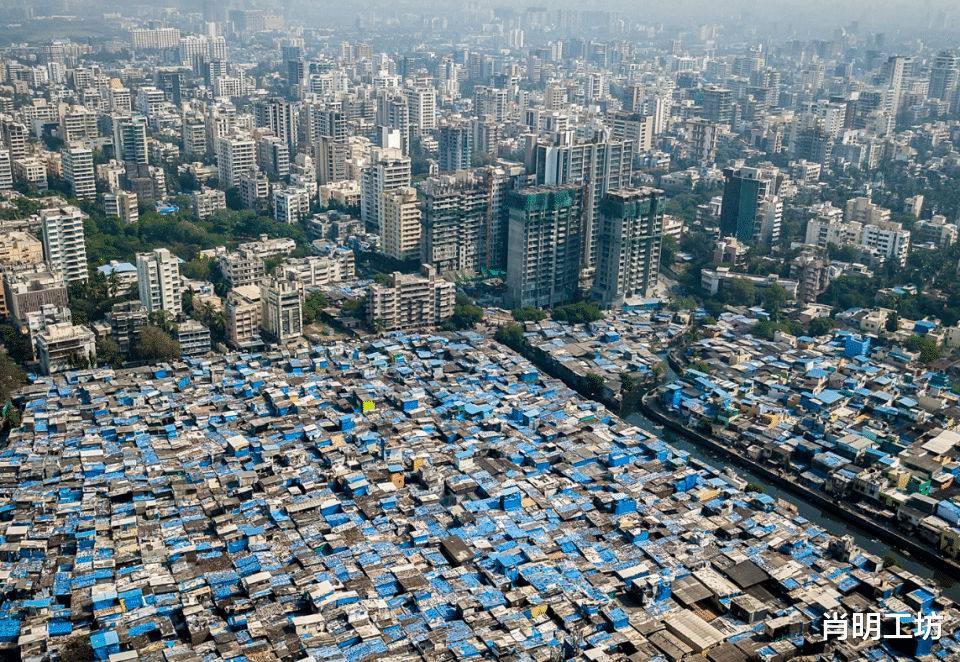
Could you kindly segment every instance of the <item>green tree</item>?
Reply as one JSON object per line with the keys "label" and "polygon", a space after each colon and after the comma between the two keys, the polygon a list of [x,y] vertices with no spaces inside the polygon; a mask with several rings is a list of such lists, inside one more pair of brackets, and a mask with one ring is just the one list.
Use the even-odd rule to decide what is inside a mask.
{"label": "green tree", "polygon": [[851,246],[839,246],[833,243],[827,243],[827,252],[830,259],[832,260],[844,262],[853,262],[857,257],[857,251]]}
{"label": "green tree", "polygon": [[890,333],[895,333],[899,328],[899,317],[896,311],[890,311],[887,316],[885,324],[885,330]]}
{"label": "green tree", "polygon": [[137,341],[133,348],[133,353],[136,358],[147,361],[153,361],[172,360],[180,357],[181,351],[180,344],[158,326],[148,325],[140,328]]}
{"label": "green tree", "polygon": [[754,493],[765,494],[765,489],[760,483],[756,482],[749,482],[745,488],[745,492],[750,493]]}
{"label": "green tree", "polygon": [[374,282],[380,284],[387,284],[389,281],[389,275],[382,273],[378,273],[374,275]]}
{"label": "green tree", "polygon": [[815,337],[824,335],[830,332],[835,326],[834,320],[828,317],[817,317],[810,321],[808,329],[809,336]]}
{"label": "green tree", "polygon": [[583,388],[586,393],[592,396],[595,396],[601,393],[605,384],[603,377],[594,373],[588,373],[583,380]]}
{"label": "green tree", "polygon": [[907,348],[911,351],[920,353],[920,361],[925,364],[930,364],[942,357],[942,349],[935,341],[925,337],[917,336],[913,336],[906,341]]}
{"label": "green tree", "polygon": [[123,359],[120,346],[117,342],[110,338],[106,338],[96,344],[96,355],[99,361],[105,365],[115,366],[122,363]]}
{"label": "green tree", "polygon": [[662,266],[670,268],[674,263],[679,249],[679,243],[674,235],[666,235],[662,237],[661,248],[661,255],[660,262]]}
{"label": "green tree", "polygon": [[712,317],[716,319],[719,319],[726,309],[723,303],[715,299],[708,299],[704,301],[704,307],[707,313]]}
{"label": "green tree", "polygon": [[225,202],[228,209],[236,211],[243,210],[243,204],[238,187],[231,187],[225,190]]}
{"label": "green tree", "polygon": [[88,636],[82,635],[75,635],[64,645],[60,652],[60,658],[62,662],[92,662],[95,658],[94,650]]}
{"label": "green tree", "polygon": [[23,370],[14,361],[8,354],[0,353],[0,408],[8,403],[12,395],[24,385],[26,381],[26,376]]}
{"label": "green tree", "polygon": [[474,168],[486,167],[492,164],[493,160],[491,156],[485,152],[480,151],[476,151],[471,154],[471,167]]}
{"label": "green tree", "polygon": [[789,298],[789,293],[782,287],[774,283],[765,286],[761,298],[764,308],[769,314],[773,321],[778,321],[782,310]]}
{"label": "green tree", "polygon": [[324,294],[317,290],[308,295],[305,300],[302,313],[304,323],[308,324],[317,322],[320,318],[322,313],[322,309],[329,305],[327,300]]}
{"label": "green tree", "polygon": [[540,321],[546,318],[547,314],[543,311],[531,306],[525,306],[525,307],[512,310],[511,313],[513,319],[519,322],[536,321]]}
{"label": "green tree", "polygon": [[515,350],[519,350],[524,345],[524,330],[522,325],[518,323],[512,322],[498,328],[494,336],[497,341],[508,346]]}
{"label": "green tree", "polygon": [[765,318],[761,318],[753,327],[751,331],[752,334],[760,338],[773,341],[774,336],[774,327],[769,320]]}
{"label": "green tree", "polygon": [[365,296],[357,298],[345,300],[342,305],[342,311],[349,316],[359,319],[364,319],[366,316],[366,305],[367,301]]}
{"label": "green tree", "polygon": [[587,302],[577,302],[579,303],[560,306],[554,309],[552,313],[552,318],[557,321],[563,321],[573,324],[584,324],[596,321],[602,318],[602,313],[598,307]]}
{"label": "green tree", "polygon": [[482,320],[483,314],[483,310],[474,304],[469,298],[458,294],[453,316],[441,326],[447,331],[460,330],[473,327]]}
{"label": "green tree", "polygon": [[158,328],[162,331],[166,333],[172,329],[173,321],[173,316],[162,310],[156,310],[151,312],[148,317],[150,324]]}
{"label": "green tree", "polygon": [[756,300],[756,289],[753,282],[744,278],[733,277],[725,285],[723,289],[723,297],[727,304],[738,306],[753,306]]}
{"label": "green tree", "polygon": [[629,373],[623,372],[620,373],[621,391],[623,393],[629,393],[636,389],[636,381]]}

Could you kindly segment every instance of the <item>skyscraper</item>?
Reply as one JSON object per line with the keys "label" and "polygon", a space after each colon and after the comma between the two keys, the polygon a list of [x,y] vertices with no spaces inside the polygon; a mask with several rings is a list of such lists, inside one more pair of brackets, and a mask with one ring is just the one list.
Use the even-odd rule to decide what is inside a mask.
{"label": "skyscraper", "polygon": [[72,196],[76,198],[92,200],[96,198],[95,172],[92,151],[79,142],[68,144],[61,152],[64,179],[70,184]]}
{"label": "skyscraper", "polygon": [[371,156],[371,163],[362,170],[361,195],[361,218],[370,232],[379,233],[383,207],[382,192],[411,185],[411,162],[409,158],[401,155],[400,150],[375,148]]}
{"label": "skyscraper", "polygon": [[151,253],[137,254],[138,283],[140,300],[148,314],[158,311],[164,311],[168,317],[175,317],[181,310],[181,285],[177,257],[165,248],[154,249]]}
{"label": "skyscraper", "polygon": [[128,161],[142,163],[148,163],[146,129],[146,119],[141,115],[135,115],[128,118],[114,118],[114,142],[117,160]]}
{"label": "skyscraper", "polygon": [[957,87],[960,76],[960,58],[954,53],[950,51],[941,51],[933,60],[930,73],[928,97],[943,100],[949,100],[951,91]]}
{"label": "skyscraper", "polygon": [[492,167],[457,172],[428,178],[419,184],[423,212],[422,261],[437,268],[438,273],[459,272],[504,271],[507,259],[506,198],[509,191],[519,189],[527,184],[528,178],[520,166]]}
{"label": "skyscraper", "polygon": [[660,253],[663,230],[663,210],[666,202],[663,191],[645,187],[608,191],[601,200],[599,219],[600,229],[597,268],[592,292],[606,306],[619,306],[625,299],[636,296],[645,297],[651,295],[658,282]]}
{"label": "skyscraper", "polygon": [[217,140],[217,157],[219,181],[222,187],[227,188],[239,185],[240,176],[256,166],[256,144],[252,137],[238,134],[231,136],[225,136]]}
{"label": "skyscraper", "polygon": [[269,338],[276,342],[283,343],[294,340],[302,335],[302,312],[303,292],[300,283],[296,281],[275,277],[269,277],[260,283],[260,296],[261,310],[260,317],[262,328]]}
{"label": "skyscraper", "polygon": [[280,97],[273,97],[254,105],[255,126],[268,128],[289,147],[291,152],[295,151],[298,143],[298,114],[297,106]]}
{"label": "skyscraper", "polygon": [[579,287],[579,272],[581,249],[581,227],[583,212],[583,188],[574,184],[557,186],[540,186],[512,192],[508,196],[509,232],[507,266],[507,298],[511,307],[537,306],[550,307],[574,301]]}
{"label": "skyscraper", "polygon": [[13,189],[13,179],[12,166],[8,149],[0,149],[0,191]]}
{"label": "skyscraper", "polygon": [[557,143],[538,143],[532,153],[533,162],[528,164],[528,172],[536,173],[536,185],[556,185],[575,184],[583,186],[583,218],[582,267],[587,270],[595,268],[597,257],[596,245],[598,230],[596,222],[596,210],[601,196],[608,190],[629,187],[632,174],[633,156],[637,146],[630,140],[610,140],[575,144],[572,130],[559,135]]}
{"label": "skyscraper", "polygon": [[439,162],[438,166],[441,173],[468,169],[470,165],[471,149],[471,127],[464,121],[444,125],[440,128],[439,147]]}
{"label": "skyscraper", "polygon": [[87,217],[81,210],[74,206],[65,204],[53,209],[45,209],[40,212],[41,217],[44,257],[53,271],[59,274],[67,282],[83,281],[88,279],[88,273],[83,222]]}
{"label": "skyscraper", "polygon": [[402,261],[420,258],[421,212],[416,189],[408,186],[382,192],[384,214],[381,220],[381,237],[384,254]]}
{"label": "skyscraper", "polygon": [[724,169],[724,188],[720,216],[720,229],[721,237],[733,236],[742,242],[755,241],[769,246],[779,239],[783,205],[778,195],[784,177],[774,168],[760,168],[740,167]]}

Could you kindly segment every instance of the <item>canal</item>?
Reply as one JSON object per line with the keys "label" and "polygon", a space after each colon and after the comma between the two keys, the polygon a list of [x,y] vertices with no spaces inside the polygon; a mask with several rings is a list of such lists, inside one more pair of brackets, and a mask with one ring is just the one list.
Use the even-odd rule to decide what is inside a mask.
{"label": "canal", "polygon": [[[870,553],[880,556],[892,553],[902,567],[922,577],[932,579],[942,590],[943,594],[960,604],[960,584],[944,573],[911,557],[905,556],[898,551],[872,537],[870,533],[861,528],[846,522],[814,505],[805,502],[772,484],[743,465],[734,465],[734,469],[743,479],[761,484],[766,493],[772,497],[782,499],[796,506],[800,515],[837,536],[852,535],[859,546]],[[718,467],[726,466],[726,462],[716,454],[669,429],[657,429],[656,424],[639,412],[625,413],[624,418],[628,422],[656,435],[672,446],[688,453],[702,462]],[[667,382],[677,378],[676,374],[667,367]],[[665,364],[667,355],[660,355]]]}

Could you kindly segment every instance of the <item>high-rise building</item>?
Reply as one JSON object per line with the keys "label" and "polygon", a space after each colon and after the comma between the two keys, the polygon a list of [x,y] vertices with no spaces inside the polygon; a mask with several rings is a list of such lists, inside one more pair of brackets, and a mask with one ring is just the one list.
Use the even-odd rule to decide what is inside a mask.
{"label": "high-rise building", "polygon": [[434,266],[438,273],[463,272],[481,273],[485,270],[501,272],[506,269],[507,245],[506,197],[509,191],[522,189],[530,180],[520,166],[492,167],[452,173],[428,178],[418,184],[423,212],[422,259],[424,263]]}
{"label": "high-rise building", "polygon": [[115,118],[114,125],[114,143],[117,160],[140,163],[148,163],[146,124],[146,118],[141,115],[135,115],[128,118]]}
{"label": "high-rise building", "polygon": [[239,192],[243,206],[247,209],[253,209],[256,205],[256,200],[268,198],[269,192],[269,181],[265,174],[260,171],[255,167],[253,167],[241,175],[239,185]]}
{"label": "high-rise building", "polygon": [[436,130],[437,125],[436,116],[436,91],[431,87],[419,87],[409,88],[404,91],[407,102],[410,125],[416,137],[428,134]]}
{"label": "high-rise building", "polygon": [[46,191],[48,187],[47,174],[47,169],[45,163],[38,158],[34,157],[23,158],[12,162],[13,176],[16,181],[35,186],[38,191]]}
{"label": "high-rise building", "polygon": [[112,309],[105,316],[105,320],[111,328],[111,337],[119,346],[122,353],[129,353],[135,343],[139,329],[149,323],[148,315],[143,305],[138,301],[126,301],[112,305]]}
{"label": "high-rise building", "polygon": [[222,249],[217,249],[217,263],[230,289],[247,286],[259,286],[266,276],[264,262],[257,252],[244,246],[233,252]]}
{"label": "high-rise building", "polygon": [[575,184],[556,186],[538,186],[512,192],[508,195],[509,234],[507,264],[507,297],[510,307],[552,307],[574,301],[579,289],[579,275],[583,213],[583,188]]}
{"label": "high-rise building", "polygon": [[729,89],[714,87],[709,87],[702,91],[703,98],[702,105],[702,116],[706,119],[722,124],[729,125],[733,116],[733,92]]}
{"label": "high-rise building", "polygon": [[261,323],[261,328],[269,338],[278,343],[285,343],[298,339],[302,334],[302,315],[303,289],[299,282],[275,277],[270,277],[260,283]]}
{"label": "high-rise building", "polygon": [[72,196],[78,199],[87,199],[92,200],[96,198],[96,192],[95,173],[92,150],[86,147],[81,142],[75,142],[61,150],[63,174],[64,178],[70,185]]}
{"label": "high-rise building", "polygon": [[0,149],[0,191],[7,190],[11,190],[13,187],[13,173],[9,150],[4,149]]}
{"label": "high-rise building", "polygon": [[627,298],[652,296],[658,282],[660,251],[663,234],[663,212],[666,202],[663,191],[645,187],[608,191],[602,199],[600,207],[600,228],[598,260],[593,288],[594,295],[604,304],[610,306],[620,306]]}
{"label": "high-rise building", "polygon": [[298,224],[309,215],[310,197],[308,191],[304,189],[291,186],[284,188],[275,188],[273,192],[274,219],[279,223],[294,225]]}
{"label": "high-rise building", "polygon": [[495,123],[502,124],[505,120],[507,116],[507,110],[508,98],[507,91],[485,86],[477,86],[474,90],[474,101],[473,114],[477,116],[491,115]]}
{"label": "high-rise building", "polygon": [[439,158],[438,169],[442,173],[468,169],[471,164],[471,128],[467,122],[461,121],[441,126],[439,138]]}
{"label": "high-rise building", "polygon": [[60,118],[60,135],[64,143],[68,143],[93,139],[99,136],[97,113],[85,107],[74,105],[63,111]]}
{"label": "high-rise building", "polygon": [[375,148],[372,152],[370,164],[362,169],[361,194],[361,218],[370,232],[379,233],[383,202],[381,194],[385,191],[408,186],[411,180],[411,162],[409,158],[401,155],[400,150],[389,148]]}
{"label": "high-rise building", "polygon": [[3,116],[0,122],[0,131],[2,131],[3,147],[8,150],[11,161],[19,160],[27,157],[26,142],[28,133],[25,125],[8,116]]}
{"label": "high-rise building", "polygon": [[776,168],[758,168],[741,167],[724,169],[724,189],[720,215],[720,231],[721,237],[735,236],[741,242],[755,241],[769,246],[776,242],[779,237],[783,206],[778,194],[784,178]]}
{"label": "high-rise building", "polygon": [[601,196],[608,190],[628,187],[632,176],[633,158],[637,148],[631,140],[611,140],[574,144],[573,132],[567,132],[558,136],[558,140],[555,144],[537,143],[533,152],[534,163],[528,165],[528,172],[536,173],[536,185],[557,185],[576,184],[585,188],[582,201],[584,221],[582,248],[582,266],[589,271],[596,266],[598,226],[596,222],[596,212]]}
{"label": "high-rise building", "polygon": [[347,124],[347,118],[343,111],[319,107],[313,107],[311,116],[313,126],[311,133],[311,138],[314,142],[321,137],[325,136],[337,142],[345,142],[349,136]]}
{"label": "high-rise building", "polygon": [[421,211],[416,189],[411,187],[402,187],[383,192],[383,216],[381,220],[381,243],[383,253],[398,260],[420,259]]}
{"label": "high-rise building", "polygon": [[870,198],[861,196],[848,199],[844,208],[844,221],[848,223],[855,222],[865,225],[890,221],[891,215],[891,211],[872,202]]}
{"label": "high-rise building", "polygon": [[118,191],[113,193],[105,193],[103,197],[104,214],[109,217],[114,216],[121,219],[123,222],[129,224],[139,220],[138,198],[136,193],[124,191]]}
{"label": "high-rise building", "polygon": [[274,135],[287,144],[290,152],[294,152],[298,144],[299,133],[298,128],[299,117],[298,106],[280,97],[273,97],[258,103],[254,107],[254,116],[257,127],[270,129]]}
{"label": "high-rise building", "polygon": [[289,146],[277,136],[265,136],[259,140],[258,149],[258,164],[261,170],[268,175],[272,175],[278,179],[286,179],[289,175]]}
{"label": "high-rise building", "polygon": [[404,274],[396,272],[388,276],[388,282],[384,284],[373,283],[367,287],[367,322],[373,328],[383,331],[391,331],[436,326],[453,315],[457,290],[454,283],[439,278],[434,268],[428,265],[422,265],[420,275]]}
{"label": "high-rise building", "polygon": [[347,162],[351,157],[351,151],[349,143],[345,141],[338,141],[333,138],[321,135],[316,142],[316,151],[319,168],[319,184],[328,184],[348,179],[347,170]]}
{"label": "high-rise building", "polygon": [[239,134],[230,135],[218,139],[216,144],[217,148],[219,181],[222,187],[227,188],[239,185],[241,175],[256,166],[256,143],[251,136]]}
{"label": "high-rise building", "polygon": [[822,128],[810,127],[799,132],[794,144],[793,155],[794,159],[810,161],[824,165],[828,163],[832,155],[834,140],[828,131]]}
{"label": "high-rise building", "polygon": [[158,248],[149,253],[137,254],[138,283],[140,300],[149,314],[162,310],[169,317],[175,317],[181,310],[181,299],[182,287],[179,273],[178,258],[166,248]]}
{"label": "high-rise building", "polygon": [[951,93],[958,85],[960,81],[960,59],[955,52],[948,51],[941,51],[933,60],[930,73],[928,97],[948,101]]}
{"label": "high-rise building", "polygon": [[202,117],[195,116],[184,119],[182,125],[182,136],[185,156],[196,155],[202,155],[207,152],[206,141],[206,129]]}
{"label": "high-rise building", "polygon": [[221,210],[227,209],[226,202],[225,193],[220,190],[203,187],[198,191],[193,191],[191,194],[194,214],[199,218],[205,218]]}
{"label": "high-rise building", "polygon": [[94,333],[84,326],[75,326],[71,323],[66,321],[52,324],[47,324],[45,329],[38,335],[36,342],[36,348],[42,374],[48,375],[70,369],[76,357],[94,360],[96,352],[96,339]]}
{"label": "high-rise building", "polygon": [[499,155],[499,147],[503,131],[503,127],[502,123],[497,122],[492,115],[485,115],[472,119],[472,149],[476,152],[483,152],[495,160]]}
{"label": "high-rise building", "polygon": [[643,115],[617,111],[612,115],[612,134],[614,138],[622,140],[631,140],[634,144],[638,153],[648,152],[653,148],[654,125],[654,117],[650,115]]}
{"label": "high-rise building", "polygon": [[44,251],[45,258],[51,269],[60,275],[67,282],[84,281],[88,279],[88,270],[83,223],[87,216],[79,209],[71,205],[62,205],[57,208],[40,210]]}
{"label": "high-rise building", "polygon": [[400,143],[399,148],[404,156],[408,155],[411,135],[409,108],[406,97],[383,89],[379,94],[377,100],[377,112],[376,116],[377,126],[399,131],[400,137]]}
{"label": "high-rise building", "polygon": [[256,347],[262,345],[262,341],[260,337],[260,316],[261,312],[260,289],[259,284],[255,286],[247,286],[236,288],[228,292],[224,308],[227,342],[233,347],[240,349]]}
{"label": "high-rise building", "polygon": [[167,103],[165,93],[161,90],[152,86],[146,86],[139,88],[137,96],[137,107],[140,113],[150,118],[157,116],[163,109]]}
{"label": "high-rise building", "polygon": [[884,67],[884,82],[890,93],[889,99],[890,104],[888,109],[895,117],[899,111],[902,93],[905,69],[907,62],[910,58],[903,56],[890,56]]}
{"label": "high-rise building", "polygon": [[180,30],[176,28],[159,28],[155,29],[134,29],[130,30],[131,41],[134,50],[152,50],[178,47],[180,39]]}
{"label": "high-rise building", "polygon": [[116,88],[111,87],[109,90],[110,112],[120,115],[126,115],[130,113],[132,109],[132,100],[129,88],[124,87]]}

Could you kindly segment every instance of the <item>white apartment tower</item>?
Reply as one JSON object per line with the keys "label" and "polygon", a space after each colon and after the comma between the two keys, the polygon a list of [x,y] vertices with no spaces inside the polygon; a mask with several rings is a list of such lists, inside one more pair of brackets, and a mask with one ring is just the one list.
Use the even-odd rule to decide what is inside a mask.
{"label": "white apartment tower", "polygon": [[217,140],[218,173],[220,185],[224,188],[228,188],[239,185],[241,176],[257,165],[256,155],[257,151],[257,144],[251,136],[235,135],[223,137]]}
{"label": "white apartment tower", "polygon": [[165,248],[158,248],[149,253],[137,254],[138,281],[140,301],[149,313],[162,310],[170,316],[174,316],[181,311],[181,285],[177,257]]}
{"label": "white apartment tower", "polygon": [[388,148],[373,149],[371,164],[362,170],[361,209],[361,219],[366,225],[367,229],[375,233],[380,233],[380,222],[383,212],[382,192],[409,186],[411,181],[411,162],[409,158],[402,155],[400,150]]}
{"label": "white apartment tower", "polygon": [[92,150],[85,147],[81,142],[74,142],[62,150],[62,165],[64,179],[70,184],[71,192],[75,198],[92,200],[96,198],[95,173]]}
{"label": "white apartment tower", "polygon": [[402,261],[420,257],[421,213],[417,190],[411,187],[403,187],[382,193],[384,214],[381,220],[381,235],[383,251],[386,255]]}
{"label": "white apartment tower", "polygon": [[63,205],[57,208],[40,210],[41,219],[44,255],[45,260],[50,264],[51,270],[61,275],[66,282],[84,281],[88,279],[87,260],[84,239],[83,220],[88,217],[79,209],[71,205]]}

